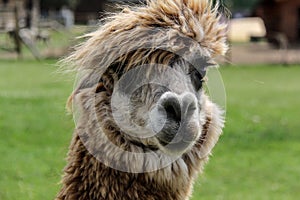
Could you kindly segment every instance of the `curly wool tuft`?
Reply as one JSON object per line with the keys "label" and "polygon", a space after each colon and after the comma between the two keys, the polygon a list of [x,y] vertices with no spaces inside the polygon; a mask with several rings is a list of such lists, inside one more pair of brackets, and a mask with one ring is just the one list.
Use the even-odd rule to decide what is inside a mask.
{"label": "curly wool tuft", "polygon": [[[158,48],[162,41],[165,41],[177,35],[188,37],[199,43],[203,51],[207,52],[209,57],[213,58],[224,55],[228,48],[226,41],[227,23],[221,23],[222,15],[218,12],[219,4],[213,5],[212,0],[151,0],[144,7],[124,8],[122,12],[112,16],[107,19],[107,23],[97,31],[85,35],[88,40],[76,48],[73,54],[64,60],[67,65],[73,64],[77,70],[81,70],[101,67],[106,69],[107,65],[111,64],[116,58],[112,55],[120,55],[120,52],[131,52],[138,49],[141,49],[146,46],[154,49]],[[141,56],[138,60],[131,58],[136,62],[141,64]],[[153,28],[160,29],[153,33]],[[151,41],[150,45],[147,42]]]}

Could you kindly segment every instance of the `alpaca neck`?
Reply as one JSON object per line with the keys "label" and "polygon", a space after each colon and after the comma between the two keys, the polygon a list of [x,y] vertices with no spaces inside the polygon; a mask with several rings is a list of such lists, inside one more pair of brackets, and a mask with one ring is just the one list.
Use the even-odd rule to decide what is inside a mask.
{"label": "alpaca neck", "polygon": [[68,158],[68,163],[64,170],[65,174],[62,181],[63,186],[57,197],[57,200],[83,200],[92,199],[96,200],[105,199],[111,200],[120,199],[175,199],[184,199],[190,194],[191,184],[174,184],[180,182],[181,175],[179,174],[173,178],[168,177],[169,181],[162,182],[153,177],[164,175],[163,171],[152,172],[150,177],[150,173],[144,173],[138,174],[122,172],[108,167],[103,164],[87,151],[80,139],[79,136],[75,136],[72,142]]}

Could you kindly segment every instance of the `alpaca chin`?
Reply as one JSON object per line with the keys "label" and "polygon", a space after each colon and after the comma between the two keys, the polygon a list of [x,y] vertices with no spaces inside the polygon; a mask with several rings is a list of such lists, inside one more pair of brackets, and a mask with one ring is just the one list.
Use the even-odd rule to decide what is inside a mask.
{"label": "alpaca chin", "polygon": [[[189,123],[189,127],[186,127],[182,128],[183,124],[180,128],[182,130],[178,130],[177,134],[170,143],[165,143],[159,140],[159,146],[161,150],[167,154],[175,156],[180,156],[185,153],[191,150],[200,137],[201,129],[198,124],[199,123]],[[191,125],[191,124],[195,124],[196,125]]]}

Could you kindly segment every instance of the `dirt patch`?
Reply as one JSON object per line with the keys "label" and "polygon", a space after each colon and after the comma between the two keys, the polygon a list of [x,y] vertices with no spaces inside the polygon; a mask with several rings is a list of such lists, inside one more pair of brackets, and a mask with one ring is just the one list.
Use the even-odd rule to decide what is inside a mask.
{"label": "dirt patch", "polygon": [[235,65],[238,64],[299,64],[300,62],[300,48],[295,48],[286,50],[282,49],[278,49],[271,45],[267,43],[261,42],[263,43],[254,43],[240,44],[236,44],[232,45],[228,54],[227,58],[229,63],[231,63]]}

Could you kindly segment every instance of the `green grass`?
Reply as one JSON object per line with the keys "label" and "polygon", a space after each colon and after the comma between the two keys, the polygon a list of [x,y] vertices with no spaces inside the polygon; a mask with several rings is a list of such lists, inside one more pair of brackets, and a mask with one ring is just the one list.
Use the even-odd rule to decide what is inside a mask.
{"label": "green grass", "polygon": [[64,159],[72,132],[72,121],[71,117],[65,115],[64,105],[66,99],[72,88],[71,82],[63,80],[55,74],[56,69],[52,60],[47,63],[32,61],[15,62],[17,61],[0,61],[0,134],[1,138],[0,143],[0,200],[27,199],[52,199],[58,189],[58,183],[61,172],[64,165]]}
{"label": "green grass", "polygon": [[300,135],[298,130],[300,129],[299,117],[300,109],[300,67],[296,66],[287,68],[275,66],[257,66],[259,67],[237,68],[224,68],[221,70],[227,91],[227,111],[226,126],[224,133],[214,151],[214,154],[206,168],[205,173],[199,180],[195,188],[194,199],[267,199],[298,199],[300,195],[299,187],[300,173]]}
{"label": "green grass", "polygon": [[[205,169],[205,173],[198,180],[194,188],[194,200],[203,199],[207,200],[224,199],[228,200],[251,199],[279,199],[297,199],[300,195],[299,185],[300,175],[300,133],[299,113],[300,109],[300,66],[287,67],[273,66],[257,66],[244,68],[230,67],[222,68],[221,71],[227,92],[227,109],[226,126],[224,133],[216,147],[213,156]],[[73,125],[72,117],[65,114],[65,102],[72,89],[72,82],[70,77],[59,76],[56,72],[55,61],[40,62],[27,60],[21,61],[5,61],[0,61],[0,170],[0,200],[29,199],[53,199],[59,188],[58,184],[63,166],[65,157],[72,133]]]}

